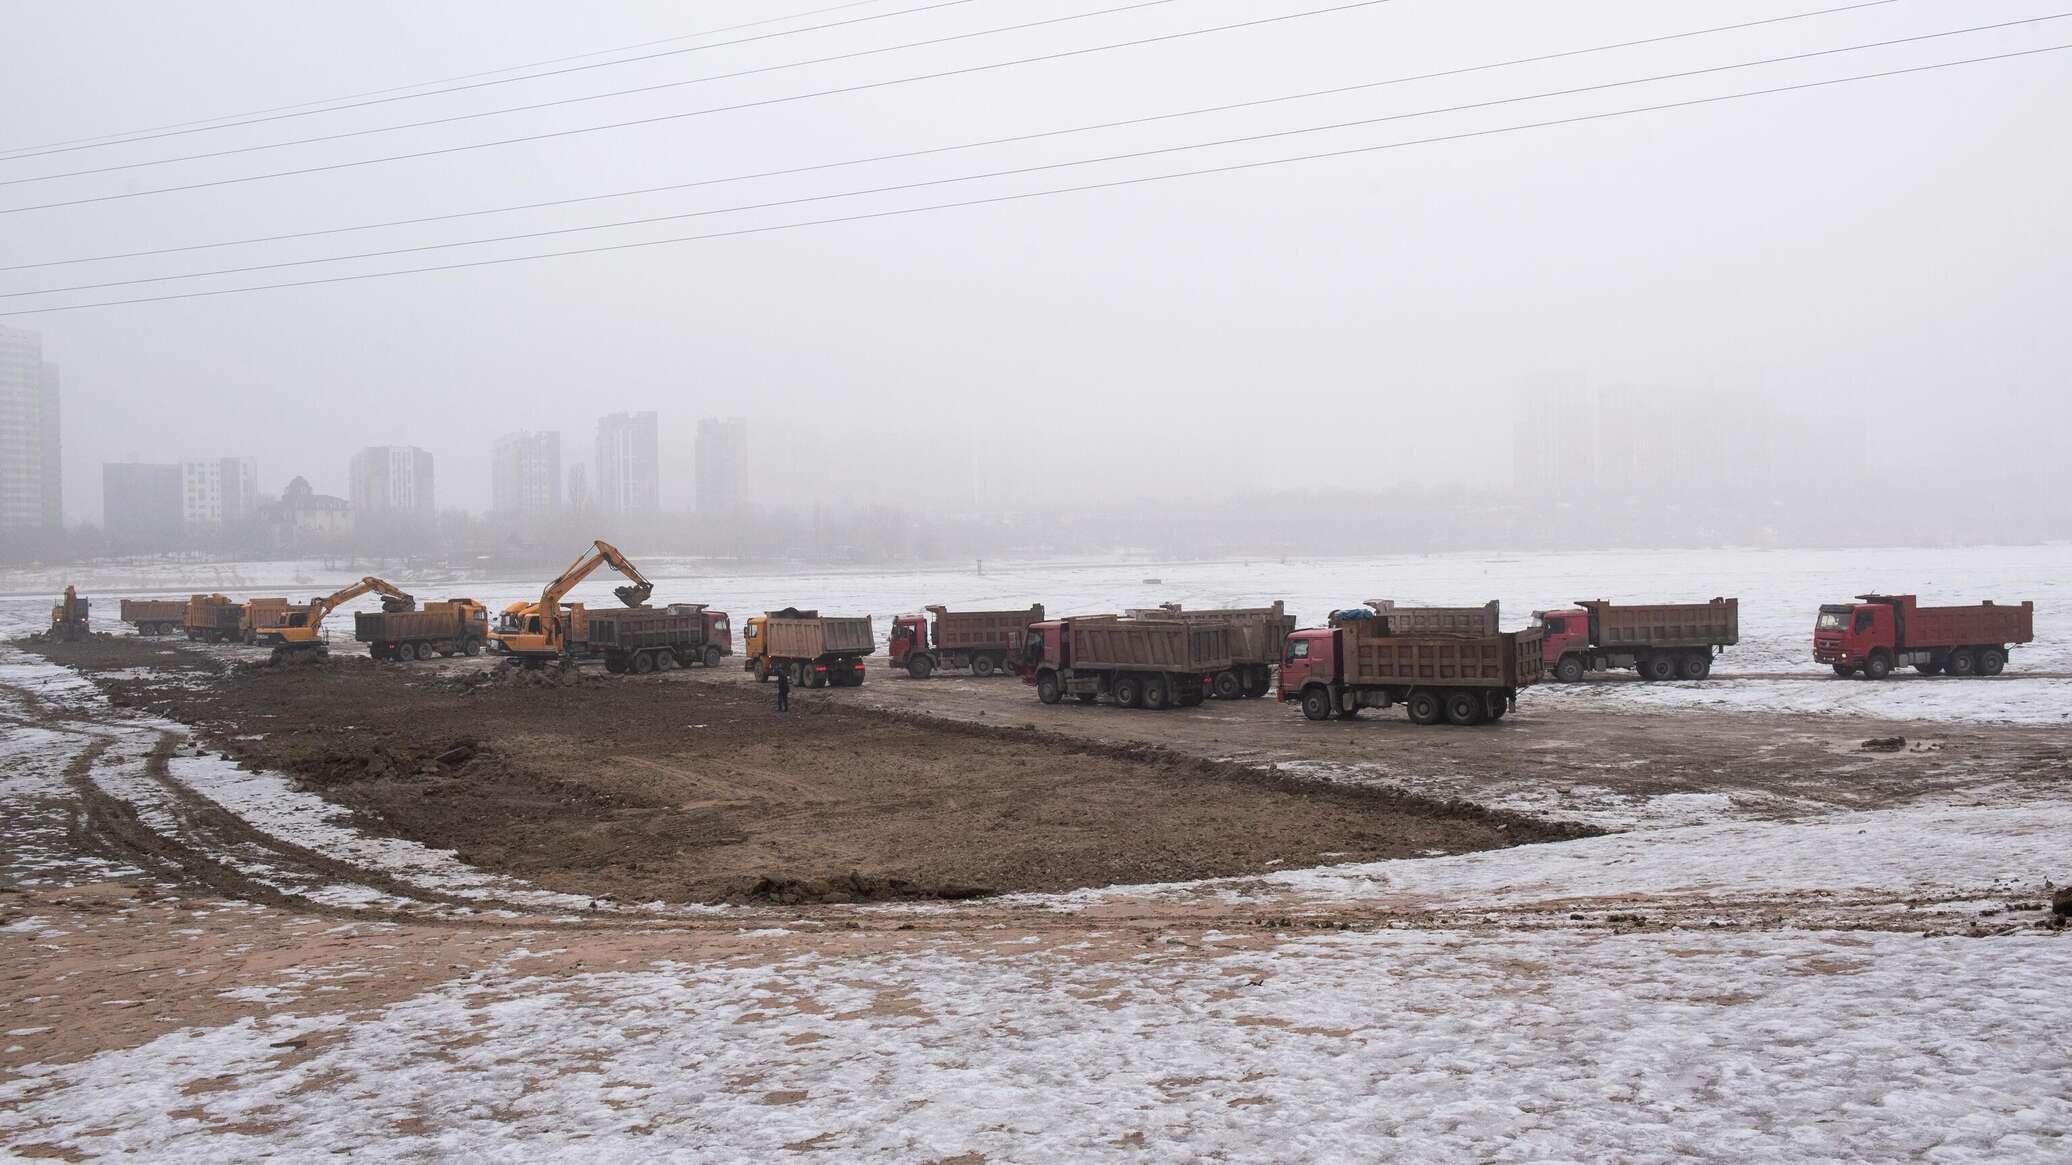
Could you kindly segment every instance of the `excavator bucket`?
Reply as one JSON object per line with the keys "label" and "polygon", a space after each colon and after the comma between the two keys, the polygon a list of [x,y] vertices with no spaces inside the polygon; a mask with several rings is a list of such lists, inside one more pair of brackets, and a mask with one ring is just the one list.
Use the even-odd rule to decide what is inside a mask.
{"label": "excavator bucket", "polygon": [[614,593],[626,607],[639,607],[647,601],[652,592],[652,584],[631,584],[615,588]]}
{"label": "excavator bucket", "polygon": [[415,607],[414,599],[402,599],[391,597],[383,597],[381,603],[383,610],[392,613],[413,611]]}

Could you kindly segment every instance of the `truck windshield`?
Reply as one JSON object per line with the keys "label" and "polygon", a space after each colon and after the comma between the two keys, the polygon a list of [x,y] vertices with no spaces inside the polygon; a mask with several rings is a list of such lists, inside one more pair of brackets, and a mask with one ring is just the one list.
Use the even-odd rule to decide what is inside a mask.
{"label": "truck windshield", "polygon": [[1816,630],[1827,631],[1842,631],[1847,629],[1850,610],[1846,608],[1822,608],[1816,624]]}

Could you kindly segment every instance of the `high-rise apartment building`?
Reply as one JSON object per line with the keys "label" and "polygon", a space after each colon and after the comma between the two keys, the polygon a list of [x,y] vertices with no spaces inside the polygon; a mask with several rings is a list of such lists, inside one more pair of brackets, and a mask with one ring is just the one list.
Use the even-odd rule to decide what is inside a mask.
{"label": "high-rise apartment building", "polygon": [[491,482],[492,512],[510,515],[537,515],[557,513],[560,509],[562,476],[560,436],[558,432],[516,432],[499,437],[492,447]]}
{"label": "high-rise apartment building", "polygon": [[747,428],[745,420],[738,418],[706,418],[699,421],[694,450],[694,462],[696,491],[695,508],[702,513],[721,513],[733,510],[742,503],[747,464]]}
{"label": "high-rise apartment building", "polygon": [[181,486],[180,493],[182,523],[191,530],[209,527],[235,526],[255,518],[258,502],[256,463],[252,458],[219,458],[180,463]]}
{"label": "high-rise apartment building", "polygon": [[351,458],[349,470],[349,499],[352,511],[358,517],[419,515],[428,517],[435,512],[433,459],[429,452],[413,446],[375,446],[362,449]]}
{"label": "high-rise apartment building", "polygon": [[645,515],[659,511],[658,415],[652,411],[612,414],[599,419],[596,438],[597,504],[605,513]]}
{"label": "high-rise apartment building", "polygon": [[61,451],[58,367],[44,362],[41,338],[37,333],[0,325],[0,530],[56,529],[62,522]]}

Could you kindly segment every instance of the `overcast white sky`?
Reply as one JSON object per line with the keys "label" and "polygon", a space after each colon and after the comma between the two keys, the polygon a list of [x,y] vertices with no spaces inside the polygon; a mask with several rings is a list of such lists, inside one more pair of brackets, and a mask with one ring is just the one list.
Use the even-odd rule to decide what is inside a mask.
{"label": "overcast white sky", "polygon": [[[964,448],[998,450],[984,498],[1069,498],[1155,488],[1162,475],[1271,486],[1434,480],[1505,483],[1511,416],[1522,396],[1628,383],[1682,395],[1749,389],[1833,419],[1852,459],[1914,458],[1884,441],[1935,441],[1952,402],[1986,399],[2013,422],[1978,428],[1995,445],[1952,488],[1988,486],[2002,457],[2060,460],[2072,335],[2066,326],[2072,51],[1693,108],[1178,181],[643,250],[255,294],[7,318],[42,333],[66,380],[68,510],[97,519],[101,461],[254,454],[269,491],[298,473],[337,493],[354,447],[415,442],[435,452],[442,505],[483,506],[490,439],[512,428],[560,428],[575,460],[586,456],[598,413],[652,407],[664,415],[666,501],[688,501],[690,433],[701,414],[750,417],[766,499],[871,499],[965,492]],[[0,265],[273,234],[636,188],[998,137],[1383,79],[1833,6],[1842,2],[1395,0],[1362,9],[1040,65],[354,170],[0,216]],[[227,3],[6,1],[0,148],[21,147],[404,85],[812,9],[830,3]],[[1407,112],[2048,14],[2058,9],[2022,0],[1903,1],[1795,23],[1257,109],[811,174],[463,221],[152,259],[0,273],[0,292],[302,258],[736,205]],[[1139,11],[946,45],[431,128],[0,188],[0,209],[671,113],[1329,6],[1332,0],[1175,0]],[[2072,19],[1700,78],[915,192],[291,271],[285,279],[729,229],[1417,138],[2071,42]],[[1119,5],[1126,0],[977,0],[932,12],[458,94],[113,148],[0,161],[0,181],[653,84]],[[0,304],[22,306],[267,281],[248,275]],[[912,8],[924,0],[885,0],[799,24]]]}

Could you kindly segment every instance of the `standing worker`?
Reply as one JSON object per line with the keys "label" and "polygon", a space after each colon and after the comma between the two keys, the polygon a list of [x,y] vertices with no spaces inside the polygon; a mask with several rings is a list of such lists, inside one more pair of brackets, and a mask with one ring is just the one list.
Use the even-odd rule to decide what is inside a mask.
{"label": "standing worker", "polygon": [[777,671],[776,705],[778,712],[788,712],[790,691],[791,685],[788,668],[780,667]]}

